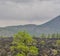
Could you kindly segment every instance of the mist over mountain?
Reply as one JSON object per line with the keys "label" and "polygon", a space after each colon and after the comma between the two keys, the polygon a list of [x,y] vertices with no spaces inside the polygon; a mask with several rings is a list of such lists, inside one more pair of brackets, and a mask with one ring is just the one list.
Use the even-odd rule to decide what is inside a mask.
{"label": "mist over mountain", "polygon": [[0,36],[11,36],[19,31],[26,31],[30,33],[31,35],[40,36],[40,34],[44,33],[47,34],[51,33],[49,34],[54,33],[58,33],[56,32],[60,33],[60,16],[55,17],[53,20],[52,20],[48,22],[44,23],[46,24],[38,25],[31,24],[23,25],[13,26],[9,26],[0,28]]}

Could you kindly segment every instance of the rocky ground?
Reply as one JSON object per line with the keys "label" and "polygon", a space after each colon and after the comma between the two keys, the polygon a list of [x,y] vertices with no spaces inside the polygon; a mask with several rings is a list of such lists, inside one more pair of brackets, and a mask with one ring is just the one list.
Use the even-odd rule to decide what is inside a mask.
{"label": "rocky ground", "polygon": [[[39,52],[38,56],[60,56],[60,38],[34,38],[37,40],[36,44],[37,42],[36,46],[39,50]],[[10,46],[13,45],[11,43],[13,40],[13,38],[11,37],[7,38],[0,38],[0,56],[12,56],[12,54],[10,50]]]}

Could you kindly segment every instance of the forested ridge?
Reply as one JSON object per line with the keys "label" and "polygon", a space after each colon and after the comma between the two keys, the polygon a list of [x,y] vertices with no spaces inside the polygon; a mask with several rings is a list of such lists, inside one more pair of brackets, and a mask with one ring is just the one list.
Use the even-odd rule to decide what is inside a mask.
{"label": "forested ridge", "polygon": [[24,31],[22,32],[18,32],[16,35],[15,33],[13,37],[2,37],[1,35],[0,40],[0,56],[60,56],[60,34],[59,33],[49,34],[45,35],[44,33],[39,36],[41,37],[37,37],[33,36],[33,37],[28,33]]}

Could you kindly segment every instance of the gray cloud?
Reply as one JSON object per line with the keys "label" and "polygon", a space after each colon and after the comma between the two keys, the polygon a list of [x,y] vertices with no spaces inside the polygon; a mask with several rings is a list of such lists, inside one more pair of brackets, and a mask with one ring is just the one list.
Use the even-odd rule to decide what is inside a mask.
{"label": "gray cloud", "polygon": [[[20,21],[20,22],[24,22],[25,21],[25,24],[27,22],[27,23],[31,23],[31,22],[36,24],[39,24],[47,21],[57,16],[57,15],[60,15],[60,0],[0,0],[0,21],[2,21],[3,23],[3,25],[5,24],[4,21],[5,20],[5,23],[6,21],[15,21],[14,23],[13,22],[12,23],[11,25],[15,23],[16,25],[17,23],[19,24],[18,22]],[[36,23],[36,22],[40,22],[40,23]],[[20,24],[24,24],[24,23],[20,23]],[[9,22],[10,25],[10,22]],[[16,22],[16,21],[18,21]]]}
{"label": "gray cloud", "polygon": [[18,3],[22,3],[33,2],[35,0],[0,0],[1,1],[5,1],[3,2],[8,1],[10,1]]}

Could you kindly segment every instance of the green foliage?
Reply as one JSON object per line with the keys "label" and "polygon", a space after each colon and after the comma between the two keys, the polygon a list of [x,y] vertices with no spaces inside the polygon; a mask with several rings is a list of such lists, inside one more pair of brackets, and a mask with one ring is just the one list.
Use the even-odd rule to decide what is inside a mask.
{"label": "green foliage", "polygon": [[46,36],[43,32],[40,37],[42,38],[46,38]]}
{"label": "green foliage", "polygon": [[51,38],[51,35],[49,34],[48,33],[47,38]]}
{"label": "green foliage", "polygon": [[55,34],[55,33],[50,36],[53,38],[60,38],[60,34],[58,33]]}
{"label": "green foliage", "polygon": [[60,34],[58,33],[46,34],[45,35],[44,33],[40,35],[40,38],[60,38]]}
{"label": "green foliage", "polygon": [[12,42],[13,46],[11,46],[11,51],[16,53],[15,54],[15,55],[12,56],[27,56],[32,55],[36,56],[38,53],[38,48],[36,48],[36,47],[32,45],[34,41],[30,35],[26,32],[18,32],[18,33],[14,35],[13,44]]}
{"label": "green foliage", "polygon": [[52,53],[54,56],[58,54],[58,51],[54,49],[53,48]]}
{"label": "green foliage", "polygon": [[33,55],[34,55],[38,54],[38,50],[35,46],[31,46],[30,49],[30,54]]}
{"label": "green foliage", "polygon": [[1,38],[7,38],[9,37],[1,36],[0,37]]}
{"label": "green foliage", "polygon": [[43,39],[40,43],[41,45],[45,45],[45,41]]}
{"label": "green foliage", "polygon": [[56,43],[57,46],[60,46],[60,40],[57,40]]}
{"label": "green foliage", "polygon": [[56,36],[55,32],[53,35],[52,33],[52,38],[55,38]]}
{"label": "green foliage", "polygon": [[25,56],[25,54],[23,53],[19,54],[21,53],[17,53],[17,55],[15,56]]}
{"label": "green foliage", "polygon": [[24,44],[28,44],[32,43],[33,39],[32,38],[28,33],[24,32],[18,32],[18,34],[15,34],[14,37],[14,44],[16,42],[20,42],[22,44],[23,43]]}
{"label": "green foliage", "polygon": [[58,32],[56,35],[57,38],[60,38],[60,34]]}

